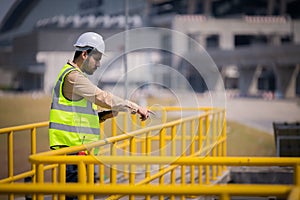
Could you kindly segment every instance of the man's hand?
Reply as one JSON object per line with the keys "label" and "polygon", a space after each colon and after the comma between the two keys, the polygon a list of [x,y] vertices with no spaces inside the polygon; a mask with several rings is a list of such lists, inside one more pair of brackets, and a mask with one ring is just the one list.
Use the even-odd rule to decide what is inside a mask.
{"label": "man's hand", "polygon": [[144,121],[149,118],[149,114],[151,111],[145,108],[141,107],[140,106],[136,112],[140,115],[140,119],[143,121]]}

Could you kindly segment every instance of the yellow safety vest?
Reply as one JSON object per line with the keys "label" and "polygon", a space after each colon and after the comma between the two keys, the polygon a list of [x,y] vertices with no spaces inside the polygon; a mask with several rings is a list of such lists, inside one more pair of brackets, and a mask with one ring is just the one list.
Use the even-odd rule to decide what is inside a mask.
{"label": "yellow safety vest", "polygon": [[98,114],[96,110],[97,106],[83,98],[83,99],[76,101],[71,101],[65,98],[62,93],[62,89],[65,77],[68,73],[72,71],[77,70],[81,73],[81,71],[74,67],[69,64],[66,64],[59,74],[56,84],[53,90],[53,94],[50,115],[49,133],[50,149],[56,149],[61,147],[74,146],[99,140],[99,136],[100,128]]}

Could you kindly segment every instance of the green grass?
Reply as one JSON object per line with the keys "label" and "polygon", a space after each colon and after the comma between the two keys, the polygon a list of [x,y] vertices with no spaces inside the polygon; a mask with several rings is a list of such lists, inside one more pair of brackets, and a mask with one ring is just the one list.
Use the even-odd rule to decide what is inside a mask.
{"label": "green grass", "polygon": [[1,96],[0,99],[0,128],[25,124],[37,122],[48,121],[49,119],[49,115],[51,100],[51,96],[41,95],[21,94],[17,95],[9,94],[10,95]]}
{"label": "green grass", "polygon": [[227,151],[228,155],[233,156],[275,156],[275,144],[273,135],[238,123],[229,121],[227,124]]}

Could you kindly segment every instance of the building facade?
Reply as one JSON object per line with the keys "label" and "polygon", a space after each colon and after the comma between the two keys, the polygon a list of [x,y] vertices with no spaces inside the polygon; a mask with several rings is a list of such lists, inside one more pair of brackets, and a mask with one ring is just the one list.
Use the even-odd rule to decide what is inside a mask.
{"label": "building facade", "polygon": [[[100,32],[105,39],[129,29],[145,27],[154,27],[165,28],[185,34],[188,39],[178,39],[176,34],[163,34],[156,32],[152,32],[153,43],[161,49],[138,51],[133,52],[128,55],[128,65],[132,66],[131,70],[146,63],[150,63],[148,67],[144,67],[145,73],[150,72],[150,77],[143,82],[158,82],[166,87],[174,87],[191,88],[197,92],[204,92],[213,87],[208,88],[207,77],[185,61],[185,55],[197,58],[194,42],[200,45],[211,57],[218,68],[224,82],[225,88],[232,89],[238,89],[241,95],[257,95],[265,91],[270,91],[280,97],[294,97],[300,94],[299,61],[299,52],[300,32],[299,11],[300,5],[299,1],[275,0],[255,0],[246,2],[241,0],[152,0],[148,1],[130,0],[119,1],[99,0],[50,1],[44,0],[22,0],[15,3],[2,22],[0,29],[0,53],[1,87],[22,90],[40,90],[49,93],[55,82],[55,78],[60,69],[68,59],[72,59],[73,50],[73,43],[80,34],[85,31],[93,31]],[[125,39],[116,44],[111,43],[107,50],[113,59],[114,53],[121,56],[109,69],[105,75],[101,71],[94,79],[96,83],[101,81],[109,85],[120,81],[124,75],[122,57],[127,46]],[[169,76],[167,71],[156,66],[160,64],[173,68],[180,74],[184,74],[189,84],[183,83],[175,76]],[[132,73],[132,83],[144,84],[138,75],[141,72]],[[175,56],[172,52],[177,52],[183,56]],[[167,53],[165,49],[172,49]],[[116,77],[116,73],[122,74]],[[155,68],[154,73],[150,71]]]}

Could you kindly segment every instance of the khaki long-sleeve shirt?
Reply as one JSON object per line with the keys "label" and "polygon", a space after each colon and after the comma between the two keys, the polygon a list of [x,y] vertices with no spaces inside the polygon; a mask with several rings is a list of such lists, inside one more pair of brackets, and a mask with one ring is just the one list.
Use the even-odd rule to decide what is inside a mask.
{"label": "khaki long-sleeve shirt", "polygon": [[74,70],[65,76],[63,87],[63,94],[67,99],[72,100],[79,100],[85,97],[89,101],[94,103],[99,106],[103,108],[110,109],[117,111],[125,111],[130,108],[131,112],[135,112],[138,110],[139,106],[133,102],[126,100],[116,96],[109,92],[102,90],[96,86],[85,76],[80,71]]}

